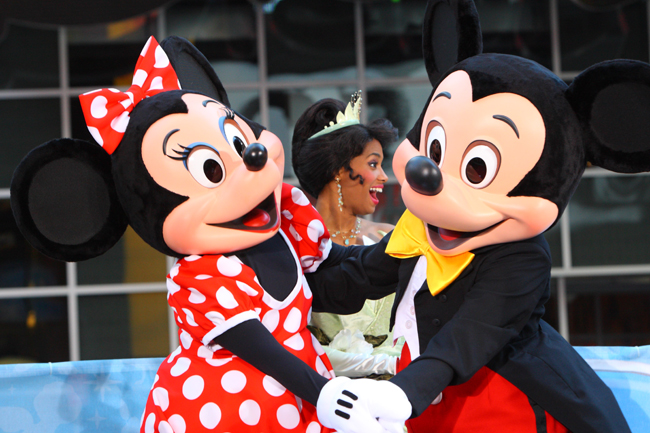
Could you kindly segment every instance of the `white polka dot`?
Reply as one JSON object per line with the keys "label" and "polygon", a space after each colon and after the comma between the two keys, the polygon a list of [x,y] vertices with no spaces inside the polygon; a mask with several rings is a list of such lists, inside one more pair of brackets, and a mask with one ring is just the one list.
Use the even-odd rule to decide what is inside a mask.
{"label": "white polka dot", "polygon": [[284,210],[283,209],[282,214],[287,220],[289,220],[293,219],[293,217],[292,213],[288,210]]}
{"label": "white polka dot", "polygon": [[302,318],[302,313],[298,308],[294,307],[290,311],[285,321],[283,326],[286,331],[293,333],[297,331],[300,327],[301,322]]}
{"label": "white polka dot", "polygon": [[182,357],[177,360],[175,364],[170,370],[170,374],[175,377],[177,377],[185,373],[189,368],[191,364],[190,358]]}
{"label": "white polka dot", "polygon": [[246,293],[250,296],[256,296],[260,293],[259,292],[248,285],[240,281],[236,281],[236,283],[240,290],[244,291]]}
{"label": "white polka dot", "polygon": [[[182,319],[181,319],[179,314],[175,307],[171,307],[172,311],[174,312],[174,316],[179,324],[180,325],[184,324],[183,323]],[[168,296],[169,298],[169,295]]]}
{"label": "white polka dot", "polygon": [[195,276],[195,279],[200,280],[204,280],[209,279],[214,277],[211,275],[203,274]]}
{"label": "white polka dot", "polygon": [[225,317],[221,313],[213,311],[211,311],[205,314],[206,318],[212,322],[215,326],[219,326],[223,324],[225,321]]}
{"label": "white polka dot", "polygon": [[167,279],[167,287],[168,293],[169,295],[173,295],[179,291],[180,291],[181,287],[171,279]]}
{"label": "white polka dot", "polygon": [[189,290],[191,293],[188,299],[190,303],[196,304],[200,304],[204,302],[205,302],[206,298],[203,294],[196,289],[190,287]]}
{"label": "white polka dot", "polygon": [[172,352],[168,358],[167,362],[169,363],[173,362],[174,358],[179,354],[181,353],[181,347],[179,346]]}
{"label": "white polka dot", "polygon": [[303,404],[302,399],[299,397],[294,395],[296,402],[297,405],[300,412],[301,411],[302,413]]}
{"label": "white polka dot", "polygon": [[315,365],[315,369],[321,376],[325,376],[329,371],[320,357],[316,357]]}
{"label": "white polka dot", "polygon": [[110,123],[111,128],[116,131],[120,133],[124,133],[129,123],[130,119],[128,111],[124,111],[121,115],[113,119]]}
{"label": "white polka dot", "polygon": [[319,355],[323,355],[325,352],[321,345],[315,337],[315,336],[312,335],[311,337],[312,341],[312,344],[316,353]]}
{"label": "white polka dot", "polygon": [[106,106],[108,101],[106,97],[102,95],[99,95],[93,99],[91,105],[90,110],[91,114],[94,118],[99,119],[104,118],[107,114],[107,110]]}
{"label": "white polka dot", "polygon": [[276,380],[272,377],[267,375],[263,379],[263,386],[267,393],[275,398],[284,394],[287,389],[283,386]]}
{"label": "white polka dot", "polygon": [[225,276],[229,277],[233,277],[239,275],[242,270],[242,265],[236,261],[223,256],[218,259],[217,263],[217,267],[220,273]]}
{"label": "white polka dot", "polygon": [[307,256],[302,256],[300,259],[301,265],[303,269],[307,269],[311,268],[314,263],[316,259],[314,256],[310,256],[306,255]]}
{"label": "white polka dot", "polygon": [[296,334],[284,341],[284,345],[298,351],[302,350],[304,347],[304,341],[301,336],[300,334]]}
{"label": "white polka dot", "polygon": [[199,418],[202,425],[207,429],[214,429],[219,423],[221,419],[221,411],[218,405],[214,403],[210,402],[205,404],[201,409],[199,414]]}
{"label": "white polka dot", "polygon": [[306,206],[310,204],[309,200],[308,199],[300,189],[294,187],[291,192],[292,196],[292,201],[296,204],[302,206]]}
{"label": "white polka dot", "polygon": [[306,299],[311,299],[312,295],[312,293],[308,283],[307,282],[306,278],[303,276],[303,287],[304,295]]}
{"label": "white polka dot", "polygon": [[319,423],[315,421],[310,423],[305,432],[306,433],[320,433],[321,431],[321,427]]}
{"label": "white polka dot", "polygon": [[171,426],[168,422],[163,420],[159,423],[158,430],[159,433],[174,433],[174,432]]}
{"label": "white polka dot", "polygon": [[187,350],[191,346],[192,342],[192,338],[190,334],[184,330],[182,330],[180,336],[180,340],[183,347]]}
{"label": "white polka dot", "polygon": [[163,89],[163,82],[162,78],[163,77],[157,76],[153,78],[150,85],[149,90],[159,90]]}
{"label": "white polka dot", "polygon": [[213,354],[213,353],[210,349],[203,345],[202,345],[198,348],[197,352],[197,356],[208,359],[208,358],[212,358]]}
{"label": "white polka dot", "polygon": [[120,102],[121,105],[126,109],[132,105],[132,102],[130,98],[128,98],[121,101]]}
{"label": "white polka dot", "polygon": [[260,308],[254,308],[254,310],[258,317],[259,319],[262,309]]}
{"label": "white polka dot", "polygon": [[88,129],[91,134],[97,143],[101,146],[103,146],[103,139],[99,131],[96,127],[88,126]]}
{"label": "white polka dot", "polygon": [[298,242],[302,241],[302,237],[300,235],[296,230],[293,225],[290,225],[289,227],[289,231],[290,233],[297,242]]}
{"label": "white polka dot", "polygon": [[233,357],[229,357],[227,358],[222,358],[206,359],[206,362],[211,366],[215,367],[219,367],[233,360]]}
{"label": "white polka dot", "polygon": [[144,57],[146,54],[151,43],[153,39],[153,36],[150,36],[145,45],[141,51],[140,55]]}
{"label": "white polka dot", "polygon": [[279,423],[283,428],[288,429],[293,429],[299,425],[300,419],[300,414],[296,406],[290,404],[286,404],[279,407],[277,411],[277,418]]}
{"label": "white polka dot", "polygon": [[145,433],[154,433],[154,427],[156,419],[155,414],[151,413],[147,416],[145,424]]}
{"label": "white polka dot", "polygon": [[280,316],[278,310],[269,310],[262,319],[262,324],[271,332],[275,331],[279,323]]}
{"label": "white polka dot", "polygon": [[182,308],[182,311],[185,313],[186,317],[186,322],[191,326],[196,327],[199,325],[195,322],[192,311],[188,309],[184,308]]}
{"label": "white polka dot", "polygon": [[170,417],[169,418],[169,423],[173,428],[174,433],[185,433],[186,429],[186,423],[184,419],[181,415],[177,414],[175,414]]}
{"label": "white polka dot", "polygon": [[222,286],[223,287],[219,288],[216,294],[216,298],[219,303],[223,308],[230,309],[236,308],[239,305],[232,294],[229,290]]}
{"label": "white polka dot", "polygon": [[224,390],[229,393],[234,394],[238,393],[243,390],[246,385],[247,380],[245,374],[240,371],[236,370],[232,370],[224,374],[221,380],[221,384]]}
{"label": "white polka dot", "polygon": [[190,377],[183,383],[182,392],[185,397],[189,400],[194,400],[199,397],[202,393],[204,388],[204,382],[203,377],[196,375]]}
{"label": "white polka dot", "polygon": [[155,50],[155,61],[154,68],[163,68],[167,67],[170,63],[170,62],[164,50],[159,46],[157,46]]}
{"label": "white polka dot", "polygon": [[311,323],[312,315],[312,307],[310,307],[310,309],[308,311],[307,319],[306,323]]}
{"label": "white polka dot", "polygon": [[200,259],[203,256],[197,255],[191,255],[186,257],[183,259],[189,262],[192,262]]}
{"label": "white polka dot", "polygon": [[259,404],[253,400],[246,400],[240,405],[239,410],[239,414],[241,421],[250,426],[257,425],[259,422],[261,414],[261,410]]}
{"label": "white polka dot", "polygon": [[169,406],[169,397],[168,392],[165,388],[157,387],[153,390],[152,395],[154,404],[160,407],[164,412]]}
{"label": "white polka dot", "polygon": [[134,96],[132,92],[126,91],[128,92],[124,92],[129,98],[132,104],[133,102],[134,104]]}
{"label": "white polka dot", "polygon": [[171,268],[169,273],[169,277],[173,278],[177,276],[179,272],[181,264],[177,261]]}
{"label": "white polka dot", "polygon": [[141,69],[138,69],[134,74],[132,82],[133,85],[138,85],[136,86],[142,87],[142,86],[147,78],[148,75],[147,72]]}
{"label": "white polka dot", "polygon": [[313,219],[309,224],[307,228],[307,233],[309,238],[312,242],[317,243],[320,237],[325,233],[325,229],[322,222],[318,219]]}

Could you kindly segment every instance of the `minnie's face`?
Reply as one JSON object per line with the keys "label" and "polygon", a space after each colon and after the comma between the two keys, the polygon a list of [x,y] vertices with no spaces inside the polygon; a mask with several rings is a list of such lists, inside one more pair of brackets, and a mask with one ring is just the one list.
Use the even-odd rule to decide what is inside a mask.
{"label": "minnie's face", "polygon": [[[161,186],[188,199],[170,213],[163,223],[163,238],[171,249],[182,254],[223,254],[257,245],[273,236],[279,230],[279,203],[284,167],[284,153],[279,139],[272,133],[264,130],[258,140],[248,125],[224,105],[206,96],[186,93],[182,97],[188,107],[188,112],[169,115],[155,122],[145,134],[142,146],[143,161],[152,178]],[[256,142],[265,146],[268,156],[267,163],[248,168],[243,159],[244,149]]]}
{"label": "minnie's face", "polygon": [[[418,150],[406,139],[397,149],[393,163],[394,172],[402,187],[401,192],[404,203],[411,212],[426,223],[428,241],[433,249],[444,255],[454,255],[484,246],[530,238],[546,230],[558,216],[557,206],[548,200],[537,197],[509,197],[508,194],[538,162],[544,146],[546,131],[542,117],[534,105],[524,97],[510,93],[494,94],[472,102],[472,87],[469,75],[463,71],[456,71],[444,79],[435,91],[423,122]],[[405,167],[409,160],[418,155],[430,158],[439,166],[443,181],[442,191],[435,195],[423,195],[415,191],[406,179]]]}

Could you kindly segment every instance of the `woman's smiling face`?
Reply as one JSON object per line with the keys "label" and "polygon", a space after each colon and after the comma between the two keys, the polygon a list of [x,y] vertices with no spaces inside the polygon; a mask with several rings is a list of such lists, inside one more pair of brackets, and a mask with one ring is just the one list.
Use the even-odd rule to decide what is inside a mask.
{"label": "woman's smiling face", "polygon": [[382,147],[378,140],[374,139],[367,143],[362,154],[358,155],[350,161],[351,172],[343,168],[339,173],[344,205],[352,210],[353,214],[358,215],[373,214],[379,201],[377,195],[383,191],[383,187],[388,179],[382,167],[383,157],[383,152]]}

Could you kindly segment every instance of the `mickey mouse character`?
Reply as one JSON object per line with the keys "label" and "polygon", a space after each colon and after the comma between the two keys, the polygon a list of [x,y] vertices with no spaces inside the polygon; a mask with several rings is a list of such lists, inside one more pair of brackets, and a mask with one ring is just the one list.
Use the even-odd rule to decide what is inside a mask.
{"label": "mickey mouse character", "polygon": [[[99,145],[68,138],[53,140],[31,151],[16,169],[11,186],[11,204],[21,231],[34,246],[49,256],[66,261],[86,260],[104,253],[118,241],[129,224],[152,248],[178,259],[167,276],[168,300],[179,328],[180,346],[162,362],[147,401],[140,432],[327,432],[317,418],[317,402],[328,426],[335,428],[344,423],[349,431],[384,432],[372,410],[384,410],[385,397],[399,388],[394,385],[366,380],[353,383],[347,378],[332,379],[332,367],[319,344],[307,329],[313,296],[302,272],[313,272],[327,256],[332,243],[320,217],[300,190],[282,183],[284,163],[283,147],[276,136],[231,110],[225,90],[204,56],[183,38],[171,37],[159,44],[151,37],[138,58],[132,86],[124,93],[114,89],[100,89],[80,96],[88,128]],[[319,402],[321,396],[338,395],[335,401],[328,397]],[[408,414],[408,403],[403,395],[404,407]],[[328,420],[324,406],[333,414]]]}
{"label": "mickey mouse character", "polygon": [[[374,297],[393,282],[398,285],[392,320],[395,338],[402,335],[407,339],[393,382],[403,389],[412,405],[412,418],[406,423],[410,432],[531,432],[618,433],[630,431],[614,396],[576,351],[542,318],[550,292],[551,256],[542,233],[558,222],[588,163],[614,171],[632,173],[650,170],[650,64],[622,59],[600,63],[579,74],[569,86],[547,69],[528,59],[503,54],[483,54],[479,22],[473,1],[430,0],[426,8],[423,35],[424,59],[433,90],[418,121],[394,155],[393,166],[407,210],[392,233],[375,247],[351,250],[347,255],[335,245],[318,272],[308,279],[314,290],[321,284],[339,284],[339,303],[362,292]],[[315,300],[314,311],[330,307]]]}

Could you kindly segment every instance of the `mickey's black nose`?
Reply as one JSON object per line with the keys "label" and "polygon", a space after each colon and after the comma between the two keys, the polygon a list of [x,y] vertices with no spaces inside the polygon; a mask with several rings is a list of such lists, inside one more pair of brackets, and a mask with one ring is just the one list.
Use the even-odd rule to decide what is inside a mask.
{"label": "mickey's black nose", "polygon": [[418,156],[409,160],[405,168],[405,176],[408,183],[412,189],[420,194],[427,196],[434,196],[441,192],[443,188],[443,181],[441,172],[437,165],[429,158],[422,156]]}
{"label": "mickey's black nose", "polygon": [[246,167],[249,171],[258,171],[262,169],[265,165],[268,159],[268,153],[266,148],[262,144],[258,143],[251,143],[245,150],[243,156],[243,160]]}

